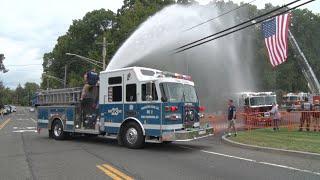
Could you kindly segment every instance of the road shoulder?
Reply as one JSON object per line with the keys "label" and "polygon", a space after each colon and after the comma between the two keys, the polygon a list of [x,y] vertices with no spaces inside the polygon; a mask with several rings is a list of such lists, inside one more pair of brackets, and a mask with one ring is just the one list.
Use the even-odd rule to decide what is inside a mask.
{"label": "road shoulder", "polygon": [[254,150],[259,151],[275,153],[296,156],[313,159],[320,159],[320,154],[316,153],[306,152],[302,151],[288,150],[275,148],[259,146],[255,145],[251,145],[242,143],[236,142],[232,140],[228,139],[226,135],[223,135],[222,138],[222,142],[224,142],[226,144],[238,147]]}

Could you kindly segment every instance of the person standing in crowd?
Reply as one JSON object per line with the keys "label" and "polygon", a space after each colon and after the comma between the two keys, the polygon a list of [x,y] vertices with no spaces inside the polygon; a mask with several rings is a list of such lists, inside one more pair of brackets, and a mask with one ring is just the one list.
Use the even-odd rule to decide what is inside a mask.
{"label": "person standing in crowd", "polygon": [[234,136],[237,136],[237,132],[235,124],[236,118],[236,108],[233,104],[233,100],[229,99],[228,102],[228,109],[227,114],[228,126],[227,133],[228,131],[228,136],[232,136],[231,135],[230,129],[232,128],[234,133]]}
{"label": "person standing in crowd", "polygon": [[320,124],[319,126],[320,120],[320,104],[319,100],[315,100],[314,103],[315,101],[313,108],[313,119],[314,131],[320,131]]}
{"label": "person standing in crowd", "polygon": [[270,112],[271,113],[273,117],[273,121],[274,127],[273,129],[274,131],[279,130],[279,124],[281,117],[281,115],[279,111],[278,106],[276,103],[272,103],[272,108]]}
{"label": "person standing in crowd", "polygon": [[310,127],[311,115],[312,105],[310,102],[305,102],[301,105],[302,113],[301,111],[300,126],[299,131],[303,131],[303,128],[306,121],[306,130],[309,131],[310,131]]}

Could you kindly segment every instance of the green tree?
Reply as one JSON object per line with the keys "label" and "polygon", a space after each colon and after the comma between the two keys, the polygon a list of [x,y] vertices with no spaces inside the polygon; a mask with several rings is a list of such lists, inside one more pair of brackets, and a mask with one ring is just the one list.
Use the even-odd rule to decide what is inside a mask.
{"label": "green tree", "polygon": [[[57,43],[51,52],[44,54],[43,59],[44,59],[43,66],[44,72],[52,76],[62,79],[64,78],[64,66],[68,65],[67,82],[73,82],[73,85],[78,86],[82,84],[82,81],[75,81],[71,78],[75,77],[69,75],[73,74],[82,74],[93,66],[84,61],[77,58],[71,57],[66,55],[68,52],[77,54],[101,61],[102,61],[101,54],[101,47],[98,43],[102,42],[103,35],[107,36],[107,39],[111,39],[110,32],[114,25],[116,16],[112,11],[108,10],[101,9],[99,10],[95,10],[86,14],[81,20],[74,20],[68,31],[65,35],[59,37]],[[62,87],[62,84],[58,82],[53,80],[49,80],[50,88],[55,87]],[[40,87],[45,88],[47,85],[46,78],[44,76]],[[78,80],[79,78],[75,79]]]}
{"label": "green tree", "polygon": [[[67,52],[78,54],[83,56],[102,61],[101,52],[101,43],[104,36],[110,44],[109,43],[107,50],[107,59],[111,59],[115,52],[139,25],[149,17],[167,5],[175,2],[172,0],[156,0],[152,1],[142,0],[125,0],[123,5],[116,14],[109,10],[102,9],[89,12],[81,19],[73,21],[66,34],[59,37],[57,43],[51,52],[45,53],[43,57],[43,69],[46,74],[62,79],[64,78],[64,66],[68,64],[67,83],[69,87],[80,86],[83,84],[82,75],[93,66],[82,60],[72,57],[66,55]],[[49,88],[61,88],[62,84],[54,80],[43,76],[41,86],[43,88],[47,88],[48,86],[47,82],[49,82]],[[102,69],[96,69],[99,71]]]}
{"label": "green tree", "polygon": [[16,104],[23,105],[24,105],[23,100],[24,102],[25,95],[26,95],[24,90],[22,86],[20,85],[22,84],[18,84],[17,89],[16,87],[15,94]]}
{"label": "green tree", "polygon": [[27,82],[26,84],[25,82],[24,89],[24,93],[27,95],[23,98],[23,102],[22,100],[21,104],[26,105],[31,105],[31,101],[36,92],[37,91],[38,91],[40,87],[39,86],[38,84],[34,83]]}
{"label": "green tree", "polygon": [[[195,3],[194,0],[155,0],[151,1],[147,0],[124,0],[123,6],[115,13],[109,10],[102,9],[89,12],[81,19],[74,20],[72,24],[65,35],[59,37],[57,43],[51,52],[45,53],[43,57],[43,70],[48,74],[63,79],[64,77],[64,66],[68,65],[67,83],[70,87],[79,86],[83,83],[82,76],[92,66],[81,60],[65,55],[68,52],[74,53],[101,61],[101,46],[102,38],[105,36],[110,44],[107,50],[107,59],[111,59],[117,50],[134,31],[148,18],[166,6],[174,3],[187,4]],[[257,86],[259,90],[268,91],[266,90],[277,91],[284,93],[290,91],[307,91],[307,84],[301,72],[301,69],[289,45],[289,54],[287,62],[275,68],[271,67],[260,26],[255,26],[244,30],[245,43],[253,42],[252,49],[254,61],[253,67],[256,67],[253,71],[257,80]],[[320,77],[320,50],[319,52],[320,43],[319,39],[320,35],[320,15],[305,9],[297,9],[292,12],[292,25],[290,28],[314,70],[317,77]],[[256,6],[252,5],[245,6],[232,13],[235,13],[231,15],[237,17],[236,21],[239,23],[271,10],[275,7],[270,4],[266,4],[264,9],[259,10]],[[216,7],[220,8],[221,13],[239,6],[231,1],[216,1]],[[48,80],[51,88],[57,88],[62,87],[62,84],[54,80]],[[47,78],[44,77],[40,87],[47,88]],[[248,55],[241,55],[240,58],[246,61]],[[248,47],[238,47],[242,49]],[[213,4],[212,1],[209,6]]]}

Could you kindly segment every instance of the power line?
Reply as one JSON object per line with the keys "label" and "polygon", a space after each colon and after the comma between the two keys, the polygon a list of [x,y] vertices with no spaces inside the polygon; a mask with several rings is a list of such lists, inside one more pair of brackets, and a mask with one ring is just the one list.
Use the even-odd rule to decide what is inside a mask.
{"label": "power line", "polygon": [[247,6],[256,1],[257,0],[253,0],[249,2],[235,8],[225,12],[217,16],[207,20],[203,22],[193,26],[183,31],[184,32],[191,30],[197,27],[207,23],[216,19],[230,13],[246,6]]}
{"label": "power line", "polygon": [[40,69],[34,69],[32,70],[28,69],[30,70],[24,69],[12,69],[14,70],[10,69],[9,73],[10,71],[10,75],[11,74],[15,72],[31,72],[29,71],[36,72],[42,72],[42,70]]}
{"label": "power line", "polygon": [[212,37],[225,32],[246,24],[250,22],[252,22],[258,19],[268,15],[282,9],[298,2],[302,0],[296,0],[294,1],[293,1],[280,7],[274,9],[268,12],[261,15],[257,16],[253,18],[238,24],[228,28],[221,31],[205,37],[200,39],[186,44],[175,49],[174,50],[174,51],[178,51],[180,49],[184,49],[184,48],[193,44],[195,44],[199,42]]}
{"label": "power line", "polygon": [[186,48],[180,50],[173,53],[176,54],[182,52],[195,47],[203,44],[217,39],[228,35],[238,31],[242,30],[246,28],[260,23],[264,21],[280,15],[284,13],[288,12],[292,10],[307,4],[316,0],[310,0],[306,2],[291,8],[289,8],[282,12],[276,14],[270,17],[268,17],[264,19],[260,20],[256,22],[245,26],[235,30],[229,32],[208,40],[202,42]]}
{"label": "power line", "polygon": [[41,64],[28,64],[16,65],[10,64],[12,65],[5,65],[8,66],[15,67],[18,66],[16,67],[23,66],[32,66],[43,65]]}
{"label": "power line", "polygon": [[300,0],[296,0],[294,1],[289,3],[278,8],[276,8],[268,12],[261,15],[257,16],[253,18],[238,24],[234,26],[228,28],[221,31],[205,37],[200,39],[184,45],[179,47],[173,50],[178,50],[186,47],[193,44],[197,43],[201,41],[217,35],[225,32],[235,28],[239,26],[241,26],[250,22],[255,21],[255,20],[270,14],[282,9],[299,1],[302,1]]}
{"label": "power line", "polygon": [[26,81],[24,82],[33,82],[41,80],[39,79],[41,78],[38,79],[28,79],[28,81],[24,80],[9,81],[3,81],[4,84],[14,84],[18,82],[18,83]]}

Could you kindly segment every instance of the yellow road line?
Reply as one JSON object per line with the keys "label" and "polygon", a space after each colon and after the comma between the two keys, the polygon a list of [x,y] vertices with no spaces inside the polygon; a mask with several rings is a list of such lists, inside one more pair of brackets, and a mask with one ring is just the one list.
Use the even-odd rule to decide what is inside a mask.
{"label": "yellow road line", "polygon": [[5,127],[6,124],[10,122],[8,121],[12,120],[10,118],[6,120],[0,125],[0,130]]}
{"label": "yellow road line", "polygon": [[122,180],[122,178],[121,178],[115,174],[111,172],[103,167],[99,165],[95,166],[100,169],[102,171],[107,175],[113,179],[114,180]]}
{"label": "yellow road line", "polygon": [[0,126],[0,130],[4,128],[6,124],[10,122],[12,120],[10,118],[8,119],[1,124]]}
{"label": "yellow road line", "polygon": [[133,180],[133,178],[123,173],[117,169],[113,167],[112,166],[107,164],[103,164],[102,166],[106,168],[115,174],[126,180]]}

